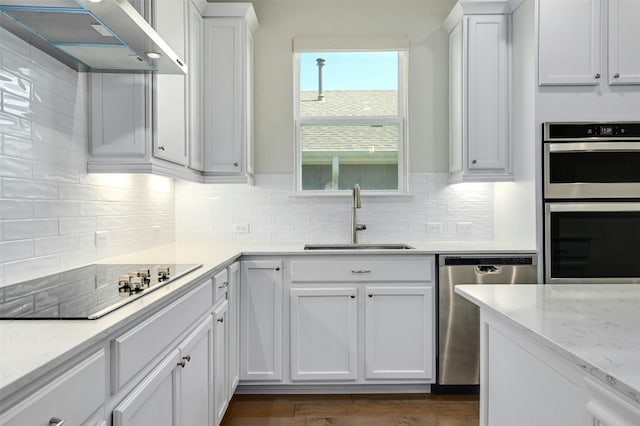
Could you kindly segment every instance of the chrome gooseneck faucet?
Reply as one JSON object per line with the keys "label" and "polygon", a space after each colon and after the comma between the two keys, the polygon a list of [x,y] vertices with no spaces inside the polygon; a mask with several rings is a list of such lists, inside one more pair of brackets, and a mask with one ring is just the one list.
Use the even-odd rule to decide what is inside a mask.
{"label": "chrome gooseneck faucet", "polygon": [[352,193],[353,202],[352,205],[352,217],[351,226],[352,230],[351,243],[354,244],[358,244],[358,237],[357,232],[359,231],[366,230],[366,224],[357,224],[357,209],[361,208],[361,203],[360,186],[356,183],[354,186]]}

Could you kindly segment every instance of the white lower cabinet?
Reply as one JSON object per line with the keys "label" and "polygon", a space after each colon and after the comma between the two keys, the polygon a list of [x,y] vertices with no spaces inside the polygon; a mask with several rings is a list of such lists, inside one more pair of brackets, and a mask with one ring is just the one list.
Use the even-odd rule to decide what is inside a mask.
{"label": "white lower cabinet", "polygon": [[244,381],[263,381],[273,382],[282,380],[283,310],[283,291],[282,260],[242,260],[242,276],[240,298],[240,355],[240,379]]}
{"label": "white lower cabinet", "polygon": [[228,302],[225,300],[216,307],[213,313],[214,325],[214,351],[213,355],[214,373],[214,391],[215,423],[219,424],[223,417],[228,405],[230,398],[228,383],[228,373],[227,369],[228,365],[227,350],[228,324]]}
{"label": "white lower cabinet", "polygon": [[169,353],[160,363],[113,411],[113,426],[182,425],[211,425],[213,413],[212,407],[213,353],[213,322],[208,314],[180,345]]}
{"label": "white lower cabinet", "polygon": [[290,317],[291,377],[292,381],[317,380],[357,380],[357,287],[347,287],[345,288],[291,288],[290,293]]}
{"label": "white lower cabinet", "polygon": [[292,259],[284,265],[288,270],[288,314],[284,328],[290,332],[284,341],[289,350],[289,378],[283,378],[284,383],[313,385],[350,385],[434,383],[435,379],[435,304],[434,256],[393,256],[389,255],[319,256],[307,255]]}
{"label": "white lower cabinet", "polygon": [[36,392],[23,399],[15,406],[0,415],[0,424],[4,426],[34,426],[60,424],[64,423],[71,425],[99,424],[100,419],[104,419],[104,410],[106,373],[105,354],[104,350],[100,350],[75,363],[75,365],[64,367],[60,376],[48,383],[43,383]]}
{"label": "white lower cabinet", "polygon": [[239,336],[240,302],[239,296],[240,284],[240,263],[236,262],[227,268],[228,274],[228,285],[227,298],[229,307],[228,320],[228,337],[227,341],[228,363],[228,381],[229,395],[232,396],[238,386],[240,370],[239,371],[240,353],[239,346],[240,340]]}
{"label": "white lower cabinet", "polygon": [[391,286],[387,287],[367,287],[365,302],[365,379],[434,379],[433,360],[435,351],[434,344],[434,334],[435,328],[433,311],[434,301],[434,289],[430,287],[416,287]]}

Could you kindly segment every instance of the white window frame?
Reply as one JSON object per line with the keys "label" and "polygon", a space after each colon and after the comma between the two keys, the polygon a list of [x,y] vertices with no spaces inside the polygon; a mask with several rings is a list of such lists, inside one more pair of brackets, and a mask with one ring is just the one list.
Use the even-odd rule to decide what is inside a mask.
{"label": "white window frame", "polygon": [[[363,189],[362,193],[368,195],[408,195],[408,155],[407,118],[408,106],[407,102],[408,92],[407,88],[408,52],[403,50],[397,50],[398,54],[398,116],[356,116],[316,117],[300,117],[300,54],[306,52],[302,51],[294,51],[294,96],[295,168],[295,182],[294,186],[296,195],[311,196],[325,196],[350,195],[352,190],[302,190],[302,162],[301,129],[303,125],[337,125],[346,124],[350,125],[367,124],[397,124],[399,128],[398,159],[398,190],[381,190]],[[363,51],[363,49],[354,50],[348,49],[333,49],[326,51],[337,52],[350,52]],[[365,50],[372,52],[389,51],[389,49],[378,49],[372,48]]]}

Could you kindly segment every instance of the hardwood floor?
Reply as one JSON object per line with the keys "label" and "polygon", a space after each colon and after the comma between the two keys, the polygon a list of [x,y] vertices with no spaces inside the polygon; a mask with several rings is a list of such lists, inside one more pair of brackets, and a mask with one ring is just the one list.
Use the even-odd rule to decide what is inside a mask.
{"label": "hardwood floor", "polygon": [[479,426],[479,397],[475,395],[392,394],[356,394],[348,395],[234,395],[221,426],[391,426],[395,425],[446,426]]}

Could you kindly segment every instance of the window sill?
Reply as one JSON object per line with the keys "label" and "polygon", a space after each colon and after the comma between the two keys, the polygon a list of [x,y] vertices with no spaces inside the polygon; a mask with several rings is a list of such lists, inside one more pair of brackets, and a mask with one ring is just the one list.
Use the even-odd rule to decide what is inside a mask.
{"label": "window sill", "polygon": [[[312,197],[319,198],[343,198],[352,197],[352,190],[343,190],[341,191],[313,191],[295,192],[289,195],[289,198],[308,198]],[[373,191],[361,190],[361,197],[366,198],[376,198],[380,197],[397,198],[411,198],[415,197],[415,193],[403,192],[381,191]]]}

